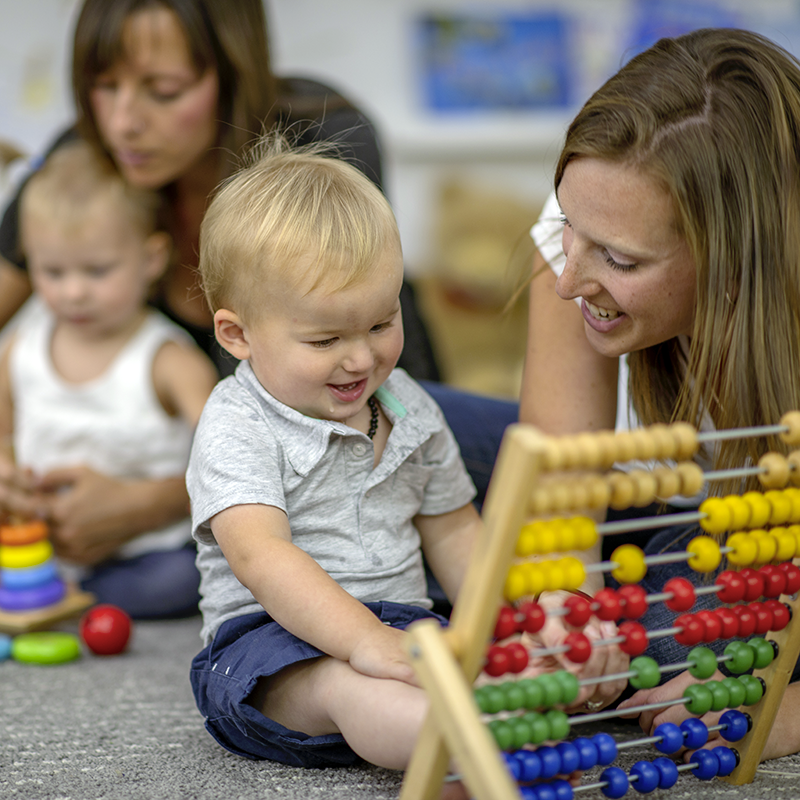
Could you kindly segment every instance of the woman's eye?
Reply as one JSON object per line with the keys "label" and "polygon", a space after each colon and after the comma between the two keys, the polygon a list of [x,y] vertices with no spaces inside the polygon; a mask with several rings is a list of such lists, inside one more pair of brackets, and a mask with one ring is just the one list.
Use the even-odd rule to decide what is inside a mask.
{"label": "woman's eye", "polygon": [[635,263],[621,263],[617,261],[609,254],[606,251],[604,255],[607,264],[613,268],[624,272],[634,270],[638,265]]}
{"label": "woman's eye", "polygon": [[564,227],[570,227],[570,224],[566,216],[562,213],[559,218],[559,220],[560,224]]}

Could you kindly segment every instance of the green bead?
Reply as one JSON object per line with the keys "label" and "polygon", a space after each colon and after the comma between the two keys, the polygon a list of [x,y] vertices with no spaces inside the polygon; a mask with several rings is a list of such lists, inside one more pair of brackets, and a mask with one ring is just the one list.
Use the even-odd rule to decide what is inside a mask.
{"label": "green bead", "polygon": [[659,683],[660,679],[660,672],[658,664],[654,659],[646,656],[640,656],[633,659],[630,665],[630,670],[637,674],[629,679],[630,685],[637,689],[655,688]]}
{"label": "green bead", "polygon": [[525,694],[524,689],[520,688],[517,683],[511,681],[500,684],[505,696],[505,710],[510,711],[515,711],[523,707],[525,703]]}
{"label": "green bead", "polygon": [[562,702],[562,695],[563,693],[561,684],[555,676],[550,673],[539,675],[536,679],[542,689],[543,695],[542,706],[549,708]]}
{"label": "green bead", "polygon": [[510,749],[520,749],[529,743],[531,739],[532,733],[531,727],[524,718],[520,718],[509,720],[509,724],[513,731],[513,741]]}
{"label": "green bead", "polygon": [[742,704],[748,706],[753,705],[759,702],[763,695],[764,691],[763,685],[759,679],[751,675],[741,675],[737,678],[745,688],[745,698]]}
{"label": "green bead", "polygon": [[569,717],[563,711],[552,709],[544,713],[549,726],[550,732],[548,738],[553,741],[561,741],[567,738],[570,732]]}
{"label": "green bead", "polygon": [[481,713],[489,713],[486,697],[487,695],[486,686],[484,686],[473,689],[473,696],[478,708]]}
{"label": "green bead", "polygon": [[740,674],[746,672],[752,668],[755,657],[755,653],[754,649],[743,642],[739,641],[734,641],[725,646],[724,654],[731,657],[725,662],[729,671],[735,674]]}
{"label": "green bead", "polygon": [[32,632],[18,635],[12,639],[11,650],[11,655],[15,660],[26,663],[47,664],[56,664],[68,662],[79,658],[81,654],[80,643],[78,637],[72,634],[63,632]]}
{"label": "green bead", "polygon": [[712,698],[711,711],[720,711],[730,707],[730,693],[727,688],[721,681],[711,680],[713,681],[707,681],[705,685],[711,693]]}
{"label": "green bead", "polygon": [[484,713],[498,713],[505,709],[505,694],[499,685],[490,685],[481,688],[483,692],[483,699],[478,701],[479,706]]}
{"label": "green bead", "polygon": [[534,678],[526,678],[519,680],[517,685],[525,691],[525,698],[524,707],[528,709],[533,710],[540,708],[543,703],[544,693],[539,683]]}
{"label": "green bead", "polygon": [[571,704],[577,698],[580,689],[578,679],[575,675],[567,670],[561,670],[555,673],[555,676],[561,685],[562,689],[562,694],[561,703],[565,705]]}
{"label": "green bead", "polygon": [[717,668],[717,662],[716,655],[710,648],[699,646],[692,649],[688,654],[687,661],[693,664],[688,670],[692,676],[701,680],[710,678],[715,672]]}
{"label": "green bead", "polygon": [[725,677],[720,683],[725,686],[729,694],[729,708],[737,708],[744,703],[746,696],[746,691],[744,686],[737,677]]}
{"label": "green bead", "polygon": [[506,750],[511,748],[514,740],[514,732],[512,727],[506,721],[500,720],[491,720],[488,725],[491,732],[500,750]]}
{"label": "green bead", "polygon": [[693,684],[686,687],[683,693],[683,697],[691,699],[685,706],[688,712],[696,716],[701,716],[710,710],[712,703],[712,695],[710,690],[703,684]]}
{"label": "green bead", "polygon": [[531,730],[530,743],[535,744],[540,744],[548,740],[550,733],[550,725],[547,719],[544,715],[537,712],[528,712],[521,717],[529,724]]}
{"label": "green bead", "polygon": [[747,645],[753,648],[755,654],[754,661],[754,669],[762,669],[771,664],[775,657],[775,653],[772,644],[764,639],[759,637],[755,637],[748,640]]}

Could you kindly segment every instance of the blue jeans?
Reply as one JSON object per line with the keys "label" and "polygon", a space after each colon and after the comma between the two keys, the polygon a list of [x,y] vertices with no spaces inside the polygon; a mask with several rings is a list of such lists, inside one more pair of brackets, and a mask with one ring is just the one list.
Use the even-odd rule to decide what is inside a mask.
{"label": "blue jeans", "polygon": [[196,545],[192,542],[177,550],[153,552],[125,560],[110,560],[96,565],[88,576],[81,581],[81,588],[94,594],[99,602],[112,604],[124,609],[133,619],[160,619],[189,617],[198,613],[200,575],[195,565]]}
{"label": "blue jeans", "polygon": [[[248,702],[259,678],[271,676],[292,665],[323,656],[323,652],[288,632],[265,613],[254,613],[228,620],[220,626],[211,644],[202,650],[193,660],[190,679],[198,709],[205,719],[206,728],[218,743],[235,754],[254,760],[268,759],[295,766],[308,767],[342,766],[357,763],[359,759],[340,734],[313,736],[290,730],[265,716]],[[418,619],[437,617],[424,608],[387,602],[364,604],[384,623],[402,630]],[[437,618],[444,626],[447,620]]]}

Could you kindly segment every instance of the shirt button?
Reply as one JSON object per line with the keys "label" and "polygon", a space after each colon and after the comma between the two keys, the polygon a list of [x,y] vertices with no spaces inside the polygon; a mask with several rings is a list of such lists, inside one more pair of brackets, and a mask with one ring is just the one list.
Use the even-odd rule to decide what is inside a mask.
{"label": "shirt button", "polygon": [[367,451],[367,446],[360,442],[353,445],[353,452],[355,456],[360,457],[364,456]]}

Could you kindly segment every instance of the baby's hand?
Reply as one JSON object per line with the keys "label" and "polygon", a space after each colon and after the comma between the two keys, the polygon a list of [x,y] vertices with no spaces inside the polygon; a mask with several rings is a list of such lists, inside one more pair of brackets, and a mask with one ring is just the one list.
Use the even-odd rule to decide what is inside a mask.
{"label": "baby's hand", "polygon": [[393,679],[414,685],[419,685],[416,675],[405,652],[404,641],[405,632],[380,623],[375,627],[371,627],[369,631],[354,647],[349,659],[350,665],[358,672],[372,677]]}

